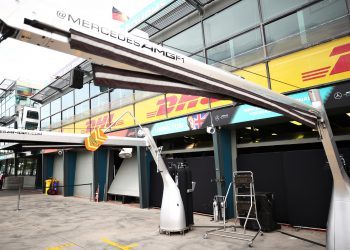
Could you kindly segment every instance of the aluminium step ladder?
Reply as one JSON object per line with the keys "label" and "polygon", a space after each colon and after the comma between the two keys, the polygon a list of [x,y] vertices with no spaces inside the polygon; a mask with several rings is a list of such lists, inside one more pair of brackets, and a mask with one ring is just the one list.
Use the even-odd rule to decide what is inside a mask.
{"label": "aluminium step ladder", "polygon": [[[234,181],[230,184],[226,194],[220,205],[225,209],[227,205],[226,203],[227,197],[230,191],[231,184],[233,183],[234,198],[235,204],[235,216],[236,214],[235,223],[233,226],[226,226],[226,216],[223,212],[223,221],[224,225],[217,229],[210,230],[205,233],[203,237],[204,239],[208,238],[208,235],[212,235],[235,239],[239,240],[248,241],[248,246],[252,247],[253,242],[259,234],[263,235],[257,214],[256,202],[253,173],[250,171],[234,171],[233,174]],[[251,234],[246,232],[246,228],[249,221],[256,221],[258,229],[255,234]],[[237,232],[236,228],[243,228],[243,232]],[[242,226],[236,226],[238,220]]]}

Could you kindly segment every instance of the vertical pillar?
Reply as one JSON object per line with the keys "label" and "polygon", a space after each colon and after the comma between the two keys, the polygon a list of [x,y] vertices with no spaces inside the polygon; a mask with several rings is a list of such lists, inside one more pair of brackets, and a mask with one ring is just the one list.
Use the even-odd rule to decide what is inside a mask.
{"label": "vertical pillar", "polygon": [[36,170],[36,176],[35,187],[38,189],[42,189],[42,181],[43,183],[42,174],[42,170],[43,172],[42,165],[42,155],[37,155],[33,160],[33,164],[35,164],[33,168],[33,172],[35,168]]}
{"label": "vertical pillar", "polygon": [[94,152],[94,162],[93,167],[94,165],[94,172],[93,170],[94,175],[93,180],[94,180],[93,189],[95,191],[98,185],[99,187],[99,195],[98,199],[99,201],[103,200],[103,199],[105,195],[106,178],[107,174],[108,156],[108,149],[102,148],[101,148]]}
{"label": "vertical pillar", "polygon": [[67,186],[64,189],[64,196],[73,196],[74,192],[74,182],[75,178],[76,162],[77,153],[74,151],[64,151],[64,161],[63,166],[64,170],[64,178],[63,176],[65,186]]}
{"label": "vertical pillar", "polygon": [[137,147],[137,152],[138,170],[139,176],[138,174],[139,180],[139,190],[140,204],[140,208],[148,208],[149,206],[149,190],[150,184],[149,180],[150,176],[150,163],[147,156],[146,148],[144,147]]}
{"label": "vertical pillar", "polygon": [[[231,176],[232,174],[232,181],[233,179],[233,172],[236,171],[237,171],[237,144],[236,129],[232,129],[231,132],[231,147],[232,165],[232,171]],[[232,187],[232,193],[230,194],[231,200],[232,198],[233,213],[233,217],[237,217],[236,216],[235,212],[236,213],[235,209],[236,203],[235,205],[234,193],[235,191]]]}
{"label": "vertical pillar", "polygon": [[[225,196],[231,181],[232,183],[232,174],[233,170],[232,166],[231,135],[231,131],[228,129],[217,129],[213,136],[214,155],[216,176],[217,186],[217,194]],[[232,218],[233,214],[233,196],[228,194],[227,201],[227,213],[226,211],[227,218]]]}
{"label": "vertical pillar", "polygon": [[108,149],[107,156],[107,164],[106,177],[106,181],[105,188],[106,192],[104,194],[103,201],[107,201],[108,199],[107,193],[108,189],[110,186],[114,178],[114,151],[110,149]]}
{"label": "vertical pillar", "polygon": [[53,168],[54,158],[54,154],[42,154],[42,178],[43,186],[42,184],[43,193],[45,193],[45,180],[53,176]]}
{"label": "vertical pillar", "polygon": [[19,159],[17,159],[18,155],[16,151],[14,151],[14,176],[15,176],[19,175],[17,174],[18,170],[18,167]]}

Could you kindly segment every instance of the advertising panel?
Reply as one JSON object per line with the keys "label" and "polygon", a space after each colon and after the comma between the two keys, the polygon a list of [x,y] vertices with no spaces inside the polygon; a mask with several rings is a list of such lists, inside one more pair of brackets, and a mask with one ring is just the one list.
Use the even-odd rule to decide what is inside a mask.
{"label": "advertising panel", "polygon": [[165,95],[160,95],[155,97],[139,102],[135,104],[135,113],[137,121],[142,124],[156,121],[161,120],[166,118],[166,110],[165,99]]}
{"label": "advertising panel", "polygon": [[214,98],[210,98],[210,106],[212,109],[221,107],[233,105],[234,104],[232,100],[219,100]]}
{"label": "advertising panel", "polygon": [[269,64],[270,75],[272,79],[277,79],[280,81],[271,81],[273,91],[284,92],[295,90],[299,88],[308,88],[312,86],[339,81],[350,78],[350,37],[345,37],[307,49],[282,57],[272,60]]}
{"label": "advertising panel", "polygon": [[102,114],[92,117],[91,116],[91,121],[86,123],[86,133],[89,133],[89,131],[93,131],[94,129],[98,129],[98,128],[103,130],[104,129],[108,127],[110,123],[109,114],[108,112]]}
{"label": "advertising panel", "polygon": [[[114,130],[121,129],[127,127],[134,126],[135,124],[133,117],[129,114],[125,114],[116,124],[111,127],[112,132]],[[130,112],[134,116],[133,105],[129,105],[122,108],[111,111],[110,115],[110,119],[111,123],[115,122],[120,116],[126,112]]]}
{"label": "advertising panel", "polygon": [[62,132],[65,133],[75,133],[74,127],[74,123],[67,125],[62,127]]}
{"label": "advertising panel", "polygon": [[75,123],[75,130],[74,128],[75,134],[87,134],[91,132],[89,128],[90,128],[90,119],[86,119]]}
{"label": "advertising panel", "polygon": [[243,77],[246,80],[257,84],[263,87],[268,88],[268,82],[267,78],[266,65],[263,63],[248,67],[247,67],[241,70],[234,71],[233,74]]}
{"label": "advertising panel", "polygon": [[[250,105],[245,104],[237,107],[230,107],[214,110],[211,112],[205,112],[188,115],[187,116],[164,121],[153,124],[147,126],[150,130],[153,136],[183,132],[192,130],[203,129],[212,124],[215,126],[221,126],[230,124],[234,124],[252,121],[277,117],[282,115],[277,113]],[[342,84],[320,88],[320,95],[325,105],[326,109],[345,107],[348,107],[350,103],[350,82]],[[292,94],[288,96],[303,103],[311,105],[307,90],[299,93]],[[119,131],[113,133],[120,136],[135,136],[135,128],[132,129]]]}
{"label": "advertising panel", "polygon": [[[209,98],[205,97],[196,96],[179,94],[166,94],[166,102],[157,102],[157,114],[163,114],[167,113],[168,118],[178,117],[189,113],[193,113],[209,109]],[[215,99],[214,102],[215,104]]]}

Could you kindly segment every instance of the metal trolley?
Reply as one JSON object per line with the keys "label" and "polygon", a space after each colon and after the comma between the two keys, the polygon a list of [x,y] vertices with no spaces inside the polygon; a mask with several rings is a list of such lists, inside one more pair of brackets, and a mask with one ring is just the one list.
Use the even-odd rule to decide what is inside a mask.
{"label": "metal trolley", "polygon": [[[204,239],[208,238],[208,235],[212,235],[235,239],[239,240],[248,241],[248,246],[252,247],[253,242],[259,234],[264,235],[261,231],[261,226],[258,219],[257,214],[256,202],[254,184],[253,173],[250,171],[237,171],[233,172],[234,179],[233,184],[236,216],[234,226],[226,226],[226,216],[223,212],[223,226],[217,229],[214,229],[206,232],[203,237]],[[254,234],[250,234],[246,232],[247,224],[249,220],[256,221],[258,228],[257,232]],[[220,205],[224,211],[227,206],[226,201],[229,193],[231,189],[231,182],[223,200]],[[237,232],[236,228],[243,228],[243,233]],[[236,226],[238,220],[242,226]]]}

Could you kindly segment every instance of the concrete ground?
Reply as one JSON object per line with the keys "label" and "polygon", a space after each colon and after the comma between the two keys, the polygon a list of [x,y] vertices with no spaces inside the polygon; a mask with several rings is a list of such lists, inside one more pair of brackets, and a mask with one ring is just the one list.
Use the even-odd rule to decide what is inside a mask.
{"label": "concrete ground", "polygon": [[[249,249],[247,242],[233,239],[209,235],[208,239],[202,239],[205,232],[211,228],[200,227],[217,225],[208,216],[194,215],[195,225],[194,229],[184,235],[177,234],[167,235],[158,233],[159,209],[141,209],[134,205],[124,205],[112,202],[105,202],[96,203],[80,198],[44,195],[36,191],[26,191],[21,195],[20,210],[16,212],[17,204],[17,191],[0,191],[0,250],[38,249],[55,250],[65,249],[69,250],[82,249],[120,249],[124,250],[151,249],[211,249]],[[275,231],[271,233],[266,233],[262,236],[258,236],[254,242],[253,249],[323,249],[324,247]],[[297,231],[288,227],[282,227],[281,231],[324,244],[326,236],[325,232],[306,230]]]}

